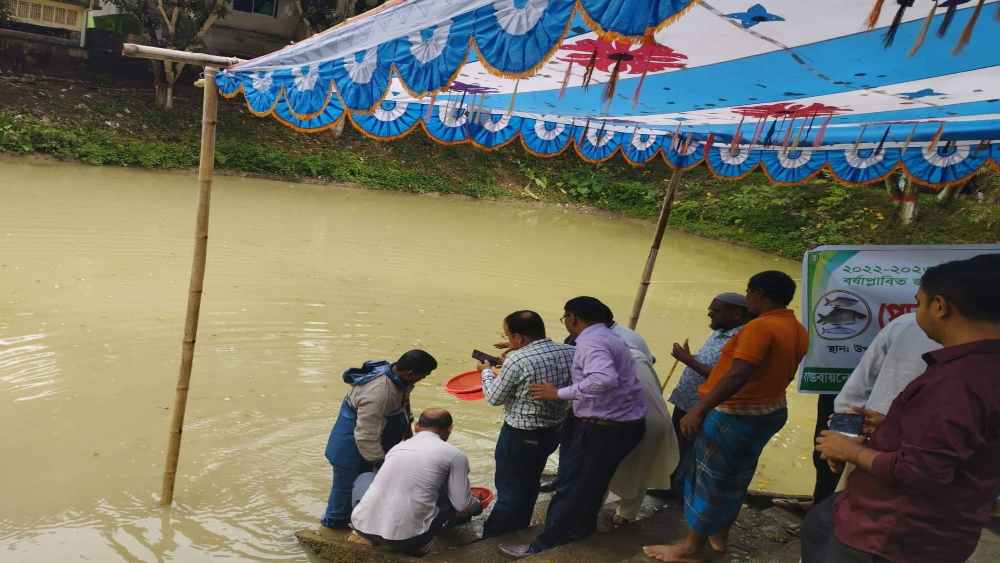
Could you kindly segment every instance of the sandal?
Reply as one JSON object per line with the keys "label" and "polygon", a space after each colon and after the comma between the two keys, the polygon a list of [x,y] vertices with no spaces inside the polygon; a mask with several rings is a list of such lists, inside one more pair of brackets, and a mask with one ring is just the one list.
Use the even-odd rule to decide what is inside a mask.
{"label": "sandal", "polygon": [[632,521],[623,517],[622,517],[617,514],[613,514],[611,520],[611,524],[613,528],[620,528],[628,525],[632,523]]}

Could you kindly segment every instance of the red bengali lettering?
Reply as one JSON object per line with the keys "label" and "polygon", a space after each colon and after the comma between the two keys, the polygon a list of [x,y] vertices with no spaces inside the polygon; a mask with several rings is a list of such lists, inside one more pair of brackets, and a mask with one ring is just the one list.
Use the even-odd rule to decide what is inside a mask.
{"label": "red bengali lettering", "polygon": [[913,303],[897,304],[883,303],[879,309],[878,319],[880,328],[882,328],[888,323],[902,315],[912,312],[917,308],[917,304]]}

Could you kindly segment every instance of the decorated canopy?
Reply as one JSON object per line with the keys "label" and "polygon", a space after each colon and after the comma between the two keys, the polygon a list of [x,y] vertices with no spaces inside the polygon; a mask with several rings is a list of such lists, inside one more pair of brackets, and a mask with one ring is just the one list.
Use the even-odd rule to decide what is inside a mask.
{"label": "decorated canopy", "polygon": [[598,163],[619,155],[636,166],[661,158],[671,167],[686,169],[703,163],[719,178],[740,178],[759,168],[775,183],[802,184],[825,168],[841,183],[869,183],[899,170],[920,184],[938,187],[965,181],[982,166],[1000,164],[1000,0],[509,0],[391,0],[379,8],[284,49],[225,69],[216,79],[221,92],[229,98],[242,92],[251,111],[302,131],[321,132],[346,118],[366,136],[384,140],[398,139],[420,128],[440,144],[468,143],[488,151],[518,140],[537,156],[555,156],[572,147],[581,158]]}

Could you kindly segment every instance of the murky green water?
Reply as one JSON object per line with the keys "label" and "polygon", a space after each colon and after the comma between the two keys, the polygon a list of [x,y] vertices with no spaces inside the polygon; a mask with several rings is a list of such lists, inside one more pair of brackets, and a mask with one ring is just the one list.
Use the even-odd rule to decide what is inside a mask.
{"label": "murky green water", "polygon": [[[218,178],[214,192],[205,296],[174,509],[159,509],[157,502],[182,334],[197,188],[194,173],[156,173],[4,158],[0,164],[0,427],[5,430],[0,449],[4,470],[0,486],[0,560],[25,562],[65,560],[206,561],[210,559],[305,560],[292,531],[314,525],[324,506],[331,476],[322,449],[345,390],[338,374],[368,358],[391,358],[416,345],[436,354],[442,368],[414,392],[414,409],[443,405],[457,416],[456,443],[471,455],[475,482],[490,485],[492,452],[501,412],[481,402],[459,402],[439,390],[442,380],[471,366],[470,351],[497,341],[501,317],[519,307],[539,310],[556,338],[566,336],[558,321],[564,300],[580,294],[598,295],[625,321],[653,231],[649,224],[583,214],[560,208],[309,186],[250,179]],[[688,338],[696,345],[709,333],[704,310],[714,293],[743,289],[748,276],[762,269],[782,269],[797,277],[798,265],[737,247],[672,233],[667,236],[639,329],[659,356],[661,377],[669,370],[669,344]],[[812,469],[808,457],[815,400],[791,395],[792,421],[767,449],[754,486],[795,493],[811,491]]]}

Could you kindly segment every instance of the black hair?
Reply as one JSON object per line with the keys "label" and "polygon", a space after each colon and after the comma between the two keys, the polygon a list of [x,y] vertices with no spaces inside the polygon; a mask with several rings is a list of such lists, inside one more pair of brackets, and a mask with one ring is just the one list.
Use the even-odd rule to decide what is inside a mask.
{"label": "black hair", "polygon": [[568,300],[564,306],[565,313],[571,313],[582,321],[589,323],[609,323],[610,309],[599,300],[593,297],[585,296],[581,296]]}
{"label": "black hair", "polygon": [[403,354],[395,364],[396,368],[403,371],[409,371],[418,374],[428,374],[437,368],[438,364],[435,358],[427,352],[419,349],[414,349]]}
{"label": "black hair", "polygon": [[944,263],[927,269],[922,277],[920,287],[929,297],[940,296],[952,306],[956,308],[962,316],[970,320],[1000,323],[1000,254],[982,254],[969,259]]}
{"label": "black hair", "polygon": [[796,288],[796,284],[792,278],[783,272],[777,271],[764,271],[752,276],[748,282],[748,289],[758,291],[771,301],[781,306],[787,306],[792,300],[794,296]]}
{"label": "black hair", "polygon": [[425,410],[421,413],[417,424],[422,428],[432,430],[446,430],[452,427],[453,423],[452,415],[446,410],[438,408],[430,408]]}
{"label": "black hair", "polygon": [[613,311],[605,304],[601,301],[601,305],[604,311],[604,319],[602,322],[610,328],[615,324]]}
{"label": "black hair", "polygon": [[504,322],[508,330],[513,334],[517,334],[536,339],[543,338],[546,336],[545,328],[543,320],[538,313],[530,310],[520,310],[512,313],[505,317]]}

